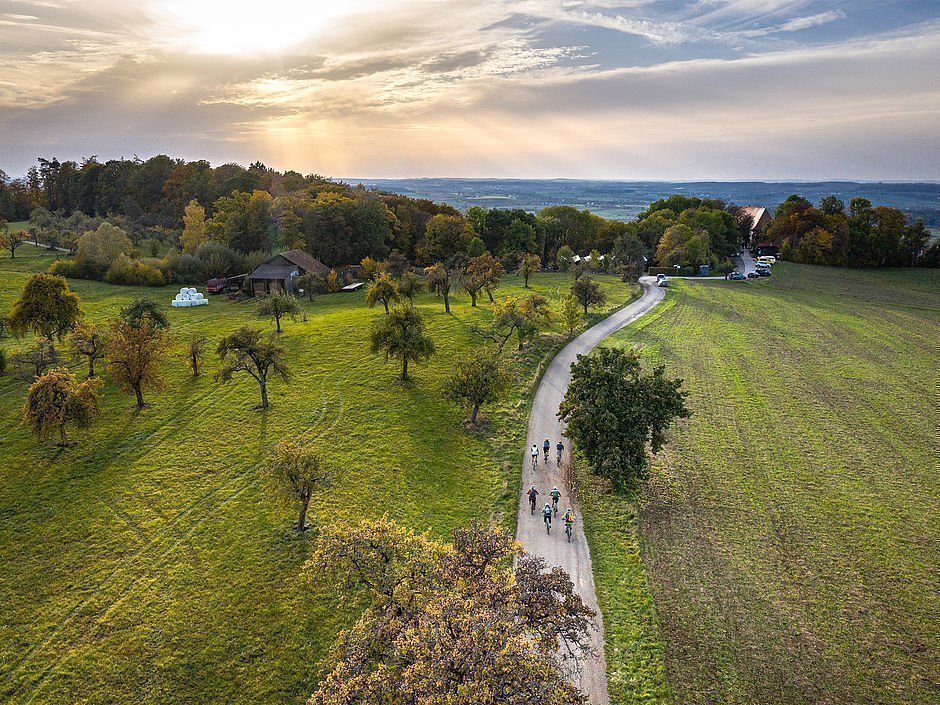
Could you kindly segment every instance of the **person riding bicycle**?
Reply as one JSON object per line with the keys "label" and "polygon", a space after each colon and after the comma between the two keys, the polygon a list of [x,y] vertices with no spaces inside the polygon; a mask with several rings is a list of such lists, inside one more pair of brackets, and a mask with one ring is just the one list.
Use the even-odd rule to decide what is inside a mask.
{"label": "person riding bicycle", "polygon": [[566,527],[573,525],[574,521],[574,515],[572,509],[568,507],[565,512],[563,517]]}
{"label": "person riding bicycle", "polygon": [[553,511],[557,514],[557,507],[561,494],[557,487],[553,487],[550,493],[552,499]]}
{"label": "person riding bicycle", "polygon": [[535,506],[539,493],[536,489],[535,485],[533,483],[527,492],[527,495],[529,499],[530,505],[532,505],[533,511]]}
{"label": "person riding bicycle", "polygon": [[543,517],[543,521],[547,524],[546,525],[550,526],[552,521],[552,515],[553,513],[550,505],[547,502],[542,510]]}
{"label": "person riding bicycle", "polygon": [[556,459],[558,463],[560,463],[565,447],[560,439],[556,445]]}
{"label": "person riding bicycle", "polygon": [[551,445],[549,439],[545,438],[543,445],[543,449],[546,463],[547,463],[550,449]]}
{"label": "person riding bicycle", "polygon": [[533,444],[531,450],[531,456],[533,465],[537,465],[538,459],[538,449],[536,444]]}

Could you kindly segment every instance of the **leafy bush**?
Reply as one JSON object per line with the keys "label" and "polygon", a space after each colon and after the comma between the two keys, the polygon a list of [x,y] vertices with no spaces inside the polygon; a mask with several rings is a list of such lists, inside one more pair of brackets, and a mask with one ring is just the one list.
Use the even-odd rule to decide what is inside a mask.
{"label": "leafy bush", "polygon": [[245,261],[242,255],[220,242],[211,240],[202,244],[196,249],[195,256],[203,264],[203,275],[209,278],[234,275],[244,273]]}
{"label": "leafy bush", "polygon": [[110,266],[104,278],[108,283],[138,286],[161,286],[165,283],[163,273],[157,268],[138,260],[133,260],[122,253]]}

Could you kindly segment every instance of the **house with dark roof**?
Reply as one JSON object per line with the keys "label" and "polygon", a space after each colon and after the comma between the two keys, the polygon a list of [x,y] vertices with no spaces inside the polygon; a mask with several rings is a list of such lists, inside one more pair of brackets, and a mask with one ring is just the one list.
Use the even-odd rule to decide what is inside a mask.
{"label": "house with dark roof", "polygon": [[296,290],[295,279],[309,272],[325,278],[329,273],[330,269],[316,259],[299,249],[279,253],[249,274],[250,290],[255,295],[267,294],[278,290],[293,294]]}

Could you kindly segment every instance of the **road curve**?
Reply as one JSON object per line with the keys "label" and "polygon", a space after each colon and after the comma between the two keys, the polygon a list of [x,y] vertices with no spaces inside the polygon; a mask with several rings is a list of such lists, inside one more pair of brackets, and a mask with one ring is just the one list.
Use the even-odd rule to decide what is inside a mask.
{"label": "road curve", "polygon": [[[557,418],[557,411],[570,381],[570,367],[579,354],[587,354],[605,338],[648,312],[664,298],[664,291],[656,286],[653,277],[643,277],[640,281],[644,291],[641,297],[593,326],[569,343],[549,364],[536,391],[529,419],[526,449],[536,444],[541,452],[543,440],[548,436],[552,446],[548,468],[541,457],[536,469],[532,469],[528,449],[523,460],[522,489],[518,511],[517,538],[528,553],[544,557],[550,566],[560,566],[569,573],[576,589],[588,605],[598,613],[597,621],[598,629],[593,638],[598,656],[584,662],[579,684],[594,705],[609,705],[604,654],[603,623],[597,603],[589,549],[580,521],[576,521],[572,542],[567,544],[563,522],[555,521],[551,535],[547,535],[540,516],[531,516],[528,501],[524,493],[533,483],[541,494],[539,498],[543,507],[553,486],[557,486],[562,492],[558,519],[566,506],[571,506],[579,519],[580,511],[576,501],[568,497],[560,469],[554,463],[554,445],[563,433],[563,425]],[[571,444],[565,437],[566,457]]]}

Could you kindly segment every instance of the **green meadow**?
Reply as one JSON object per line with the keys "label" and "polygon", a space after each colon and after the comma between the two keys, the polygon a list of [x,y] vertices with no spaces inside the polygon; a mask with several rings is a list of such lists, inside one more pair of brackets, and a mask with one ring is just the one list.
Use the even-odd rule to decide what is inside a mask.
{"label": "green meadow", "polygon": [[[415,529],[445,538],[454,527],[478,519],[513,527],[530,390],[543,360],[562,340],[557,330],[521,353],[508,349],[516,381],[504,404],[487,410],[480,431],[464,427],[465,411],[442,399],[441,387],[457,355],[479,343],[469,326],[490,321],[490,303],[471,309],[468,297],[456,296],[451,316],[436,297],[426,294],[417,300],[438,350],[428,365],[414,366],[412,383],[405,385],[396,380],[399,368],[368,352],[369,323],[384,313],[365,307],[362,293],[333,294],[302,303],[306,320],[287,321],[282,336],[293,372],[291,383],[270,382],[271,408],[265,413],[251,409],[258,401],[257,385],[248,376],[223,386],[212,378],[218,362],[210,353],[203,377],[191,380],[182,358],[182,343],[195,331],[208,336],[210,348],[224,335],[246,322],[273,330],[273,324],[253,318],[253,305],[215,297],[203,308],[169,309],[176,287],[138,289],[72,279],[88,319],[111,318],[136,295],[149,294],[166,304],[176,347],[165,364],[166,390],[144,394],[150,405],[138,414],[131,397],[106,384],[101,416],[91,428],[70,433],[74,445],[64,450],[33,438],[19,420],[27,383],[7,375],[0,379],[0,698],[12,702],[301,703],[314,691],[335,634],[355,616],[334,585],[300,573],[317,532],[299,538],[289,531],[294,515],[273,501],[259,469],[272,445],[284,437],[302,438],[322,449],[337,465],[332,486],[314,499],[309,519],[316,525],[389,516]],[[55,257],[25,244],[14,259],[0,258],[0,309],[7,311],[31,271],[44,271]],[[541,273],[532,278],[532,289],[555,300],[568,290],[567,276]],[[636,291],[613,277],[600,277],[612,306],[625,303]],[[524,292],[516,276],[508,276],[497,296]],[[3,341],[9,352],[28,341]]]}
{"label": "green meadow", "polygon": [[650,363],[665,363],[671,375],[684,378],[693,415],[672,432],[671,444],[654,462],[649,480],[632,496],[619,496],[588,480],[582,492],[599,599],[605,616],[609,678],[614,702],[739,703],[935,703],[940,693],[940,488],[937,422],[940,349],[940,279],[936,270],[840,270],[780,263],[771,279],[757,282],[672,282],[666,301],[651,314],[613,337],[607,344],[638,348]]}

